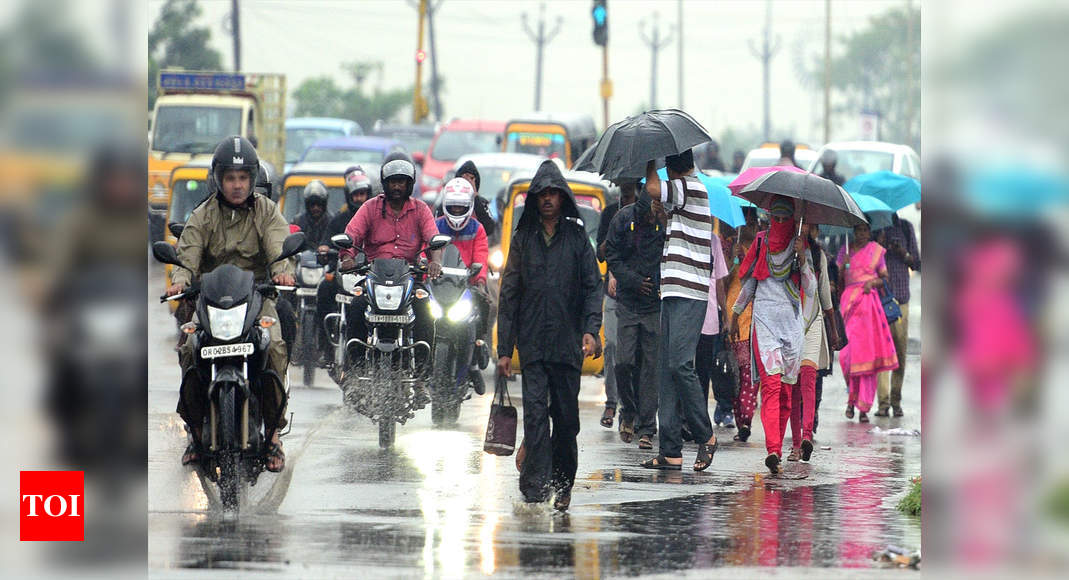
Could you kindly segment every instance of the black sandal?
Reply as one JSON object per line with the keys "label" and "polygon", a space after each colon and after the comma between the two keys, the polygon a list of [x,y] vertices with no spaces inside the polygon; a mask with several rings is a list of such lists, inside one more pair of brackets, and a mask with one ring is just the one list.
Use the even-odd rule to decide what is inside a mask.
{"label": "black sandal", "polygon": [[666,461],[668,460],[663,455],[659,455],[654,458],[648,460],[641,463],[641,467],[648,469],[661,470],[681,470],[681,464],[672,464]]}
{"label": "black sandal", "polygon": [[600,423],[603,427],[612,429],[614,420],[615,417],[616,409],[612,407],[606,407],[601,418]]}
{"label": "black sandal", "polygon": [[698,444],[698,453],[693,467],[694,471],[703,471],[709,467],[718,448],[718,441],[714,441],[712,445],[705,443]]}
{"label": "black sandal", "polygon": [[[270,443],[265,457],[265,470],[275,473],[281,472],[285,467],[285,455],[282,449],[281,443]],[[278,467],[273,470],[271,466],[271,459],[280,459],[281,462]]]}

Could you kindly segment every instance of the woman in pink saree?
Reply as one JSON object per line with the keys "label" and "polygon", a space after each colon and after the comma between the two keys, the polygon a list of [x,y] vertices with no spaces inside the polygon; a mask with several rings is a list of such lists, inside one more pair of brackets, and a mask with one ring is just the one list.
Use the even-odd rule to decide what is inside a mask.
{"label": "woman in pink saree", "polygon": [[887,273],[884,259],[885,249],[871,239],[871,232],[867,223],[854,227],[854,239],[849,245],[841,248],[837,258],[843,290],[840,302],[848,343],[840,352],[841,368],[849,388],[849,397],[845,417],[853,419],[855,406],[860,411],[859,422],[868,422],[867,413],[873,404],[876,391],[878,373],[895,369],[898,365],[893,339],[883,309],[878,289],[884,286]]}

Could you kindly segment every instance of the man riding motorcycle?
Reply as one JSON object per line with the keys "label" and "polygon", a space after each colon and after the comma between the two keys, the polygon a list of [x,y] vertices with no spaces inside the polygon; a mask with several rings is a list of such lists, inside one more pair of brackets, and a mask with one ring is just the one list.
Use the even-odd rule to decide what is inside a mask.
{"label": "man riding motorcycle", "polygon": [[329,242],[330,232],[329,228],[332,218],[331,214],[327,211],[328,190],[323,182],[319,180],[313,180],[307,184],[304,189],[303,196],[305,211],[295,217],[293,224],[299,227],[305,235],[305,250],[315,250],[320,246]]}
{"label": "man riding motorcycle", "polygon": [[457,177],[448,182],[442,189],[442,207],[444,215],[436,220],[439,233],[452,236],[452,243],[459,251],[464,263],[468,265],[479,263],[483,265],[482,269],[469,280],[476,291],[474,295],[480,312],[480,319],[477,336],[487,344],[482,345],[489,357],[489,340],[488,333],[490,322],[490,300],[486,285],[488,248],[487,234],[481,222],[472,218],[476,208],[476,192],[468,179]]}
{"label": "man riding motorcycle", "polygon": [[[421,250],[426,247],[438,231],[430,209],[424,202],[411,198],[415,181],[415,166],[405,153],[396,152],[387,155],[380,170],[384,193],[364,203],[344,231],[353,240],[353,248],[342,252],[341,271],[352,270],[355,266],[354,258],[356,249],[362,248],[369,262],[379,258],[399,258],[416,265]],[[432,343],[433,321],[426,300],[419,300],[414,309],[416,319],[414,331],[414,340]],[[354,317],[350,319],[352,336],[365,337],[367,333],[364,313],[367,303],[367,296],[360,296],[353,303]],[[428,275],[433,279],[441,274],[440,250],[429,250]],[[426,356],[418,354],[416,360],[422,363]]]}
{"label": "man riding motorcycle", "polygon": [[372,183],[370,178],[364,171],[361,166],[357,165],[348,168],[343,175],[345,182],[344,187],[346,206],[333,217],[328,228],[331,236],[343,233],[354,215],[359,209],[372,195]]}
{"label": "man riding motorcycle", "polygon": [[[187,222],[178,243],[177,254],[180,261],[192,270],[175,267],[171,285],[166,292],[169,297],[187,290],[194,278],[223,264],[230,264],[253,272],[257,281],[265,281],[269,276],[275,284],[287,286],[295,285],[292,262],[287,260],[270,264],[282,251],[282,243],[289,233],[289,226],[274,201],[253,191],[259,169],[258,156],[251,143],[243,137],[231,136],[223,140],[215,149],[209,170],[217,190],[194,211]],[[277,324],[269,329],[268,368],[263,390],[258,397],[261,402],[266,439],[270,441],[266,467],[271,472],[282,471],[285,460],[278,433],[285,425],[286,392],[283,385],[287,370],[287,349]],[[192,439],[182,458],[183,465],[199,460],[200,429],[208,406],[207,391],[196,369],[191,341],[186,341],[179,350],[182,380],[177,411],[186,423]],[[264,299],[261,314],[279,319],[274,299]]]}

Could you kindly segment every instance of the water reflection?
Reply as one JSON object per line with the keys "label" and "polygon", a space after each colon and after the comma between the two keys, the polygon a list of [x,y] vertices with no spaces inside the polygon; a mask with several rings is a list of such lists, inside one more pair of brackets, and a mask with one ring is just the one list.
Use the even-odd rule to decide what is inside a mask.
{"label": "water reflection", "polygon": [[178,567],[195,568],[242,568],[245,563],[256,563],[262,566],[285,564],[284,548],[289,538],[288,527],[279,524],[278,517],[243,516],[240,520],[228,520],[217,517],[198,517],[184,526],[178,550]]}

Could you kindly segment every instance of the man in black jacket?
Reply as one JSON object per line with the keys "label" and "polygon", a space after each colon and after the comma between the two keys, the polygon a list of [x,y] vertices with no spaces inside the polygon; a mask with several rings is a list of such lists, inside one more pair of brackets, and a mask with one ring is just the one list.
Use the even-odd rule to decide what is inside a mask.
{"label": "man in black jacket", "polygon": [[[489,212],[489,201],[480,195],[476,195],[475,200],[475,216],[485,230],[488,240],[496,240],[495,236],[499,226]],[[471,160],[467,160],[457,171],[456,176],[464,178],[470,182],[478,194],[481,182],[480,175],[476,166]]]}
{"label": "man in black jacket", "polygon": [[605,255],[609,270],[617,282],[617,316],[616,383],[620,398],[620,437],[629,444],[636,433],[639,437],[639,448],[652,449],[652,438],[656,433],[656,418],[658,407],[657,367],[660,329],[660,300],[658,294],[660,283],[660,266],[666,230],[653,216],[649,196],[639,195],[635,202],[620,209],[611,223],[605,242]]}
{"label": "man in black jacket", "polygon": [[[562,511],[568,509],[577,466],[577,435],[579,431],[578,393],[583,359],[587,356],[600,357],[602,347],[597,337],[601,324],[601,279],[594,251],[583,226],[570,188],[555,163],[545,160],[533,177],[524,210],[511,243],[501,282],[498,322],[498,374],[510,377],[513,351],[517,347],[521,361],[525,457],[521,467],[520,488],[526,502],[543,502],[556,490],[555,508]],[[550,437],[550,418],[554,425]]]}

